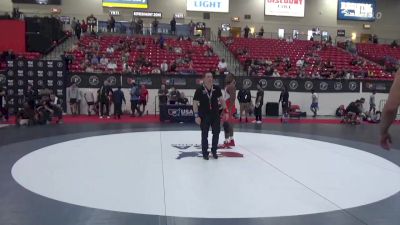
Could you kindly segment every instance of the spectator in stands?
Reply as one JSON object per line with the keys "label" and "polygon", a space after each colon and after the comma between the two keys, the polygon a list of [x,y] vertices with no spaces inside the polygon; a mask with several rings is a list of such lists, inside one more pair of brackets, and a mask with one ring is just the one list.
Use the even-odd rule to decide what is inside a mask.
{"label": "spectator in stands", "polygon": [[280,77],[280,75],[277,69],[275,69],[272,75],[272,77]]}
{"label": "spectator in stands", "polygon": [[88,29],[88,24],[84,21],[86,20],[82,20],[81,25],[81,30],[84,35],[86,33]]}
{"label": "spectator in stands", "polygon": [[152,23],[152,34],[157,34],[158,32],[158,27],[159,23],[156,17]]}
{"label": "spectator in stands", "polygon": [[146,111],[146,107],[148,102],[149,96],[149,92],[145,85],[141,85],[140,90],[139,109],[141,105],[143,108],[141,112],[144,113]]}
{"label": "spectator in stands", "polygon": [[8,111],[6,107],[6,98],[5,100],[6,94],[6,89],[0,86],[0,119],[5,120],[3,121],[8,121],[9,117]]}
{"label": "spectator in stands", "polygon": [[112,72],[115,72],[118,67],[117,66],[117,65],[113,59],[111,59],[109,63],[107,65],[107,69]]}
{"label": "spectator in stands", "polygon": [[372,40],[374,44],[378,44],[378,37],[375,33],[372,37]]}
{"label": "spectator in stands", "polygon": [[175,54],[182,54],[182,48],[180,47],[174,47],[173,50]]}
{"label": "spectator in stands", "polygon": [[174,16],[173,18],[170,22],[170,24],[171,34],[174,35],[176,34],[176,21]]}
{"label": "spectator in stands", "polygon": [[177,67],[177,63],[173,60],[171,63],[170,70],[170,72],[176,72]]}
{"label": "spectator in stands", "polygon": [[248,38],[249,37],[250,29],[247,25],[246,25],[244,29],[244,38]]}
{"label": "spectator in stands", "polygon": [[32,84],[28,84],[27,90],[26,90],[24,98],[24,102],[28,103],[28,104],[32,110],[34,110],[36,105],[36,101],[38,100],[38,94],[36,90],[34,90]]}
{"label": "spectator in stands", "polygon": [[139,116],[142,116],[142,113],[139,107],[140,95],[141,95],[140,91],[140,87],[137,85],[135,80],[132,80],[132,86],[130,92],[131,100],[130,98],[131,104],[131,117],[135,117],[136,115],[136,111],[138,112]]}
{"label": "spectator in stands", "polygon": [[396,40],[393,40],[393,41],[390,45],[391,48],[398,48],[398,44]]}
{"label": "spectator in stands", "polygon": [[319,72],[320,71],[316,71],[312,73],[312,78],[316,79],[320,79],[321,77],[321,76]]}
{"label": "spectator in stands", "polygon": [[124,94],[122,90],[121,91],[121,86],[118,86],[117,90],[113,93],[114,112],[114,119],[121,119],[122,111],[122,103],[126,104],[126,102]]}
{"label": "spectator in stands", "polygon": [[96,66],[99,64],[99,59],[97,55],[95,54],[94,54],[91,59],[90,61],[91,65]]}
{"label": "spectator in stands", "polygon": [[75,34],[78,40],[80,40],[82,31],[82,26],[78,20],[75,25],[75,30],[74,28]]}
{"label": "spectator in stands", "polygon": [[77,22],[80,22],[78,21],[77,21],[75,17],[73,17],[73,19],[71,21],[71,29],[74,35],[75,33],[75,31]]}
{"label": "spectator in stands", "polygon": [[85,72],[90,73],[94,73],[95,71],[94,67],[89,63],[85,65]]}
{"label": "spectator in stands", "polygon": [[262,25],[259,32],[259,37],[261,37],[262,38],[264,34],[264,29]]}
{"label": "spectator in stands", "polygon": [[161,49],[164,49],[165,41],[164,36],[161,34],[158,41],[159,44]]}
{"label": "spectator in stands", "polygon": [[329,59],[324,63],[324,67],[330,69],[334,68],[334,65],[331,59]]}
{"label": "spectator in stands", "polygon": [[169,103],[169,104],[173,105],[176,104],[179,98],[179,92],[174,88],[176,87],[171,87],[171,89],[168,95]]}
{"label": "spectator in stands", "polygon": [[143,21],[140,17],[137,22],[137,34],[143,34]]}
{"label": "spectator in stands", "polygon": [[80,99],[80,92],[78,87],[76,83],[74,81],[71,86],[67,89],[67,95],[69,99],[70,108],[72,116],[76,116],[78,112],[78,102]]}
{"label": "spectator in stands", "polygon": [[269,66],[267,66],[265,70],[265,73],[263,73],[267,76],[272,76],[274,72],[273,68]]}
{"label": "spectator in stands", "polygon": [[115,22],[116,24],[115,18],[111,15],[110,14],[110,19],[108,21],[109,32],[115,32]]}
{"label": "spectator in stands", "polygon": [[218,69],[220,72],[224,72],[227,71],[227,66],[228,68],[227,62],[226,64],[225,59],[222,58],[220,62],[218,64]]}
{"label": "spectator in stands", "polygon": [[151,72],[151,74],[161,74],[161,72],[160,68],[156,67],[154,67]]}
{"label": "spectator in stands", "polygon": [[161,73],[164,74],[168,72],[168,67],[169,67],[166,60],[164,60],[162,64],[161,62],[160,69]]}
{"label": "spectator in stands", "polygon": [[[112,95],[113,97],[113,92],[107,81],[104,81],[103,85],[102,85],[98,91],[98,97],[100,112],[100,117],[98,118],[102,119],[105,117],[110,118],[110,102]],[[106,110],[105,115],[104,112],[104,107]]]}
{"label": "spectator in stands", "polygon": [[158,91],[159,105],[163,105],[167,104],[168,98],[168,90],[167,90],[165,85],[163,84],[162,84],[160,89]]}
{"label": "spectator in stands", "polygon": [[107,47],[106,52],[109,54],[113,54],[115,50],[113,46],[111,45]]}
{"label": "spectator in stands", "polygon": [[130,64],[126,62],[123,64],[122,71],[123,73],[128,74],[126,73],[131,73],[132,71],[132,67],[128,65]]}
{"label": "spectator in stands", "polygon": [[296,63],[296,66],[299,68],[303,68],[305,64],[304,58],[299,59]]}
{"label": "spectator in stands", "polygon": [[107,55],[103,55],[100,60],[100,64],[103,66],[107,66],[109,62],[108,58],[105,56]]}

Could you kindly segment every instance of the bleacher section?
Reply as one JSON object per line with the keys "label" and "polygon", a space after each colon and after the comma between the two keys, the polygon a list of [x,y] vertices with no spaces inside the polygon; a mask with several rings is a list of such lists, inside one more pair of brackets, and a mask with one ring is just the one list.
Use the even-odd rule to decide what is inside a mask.
{"label": "bleacher section", "polygon": [[[366,77],[373,79],[391,79],[391,75],[385,72],[381,66],[366,61],[361,65],[353,65],[351,62],[356,59],[363,61],[363,59],[360,59],[341,49],[323,43],[310,41],[296,40],[289,42],[285,40],[267,39],[227,38],[220,39],[244,66],[245,62],[251,60],[259,60],[263,61],[268,60],[275,61],[276,58],[284,58],[289,57],[292,67],[287,71],[287,75],[291,77],[297,77],[300,69],[296,67],[296,62],[300,59],[304,59],[306,63],[304,70],[306,77],[310,77],[317,72],[326,77],[332,72],[352,72],[357,79],[357,74],[370,74]],[[286,72],[284,64],[281,62],[273,68],[277,69],[281,76]],[[329,61],[333,63],[333,68],[326,68],[323,64]],[[263,70],[257,74],[263,74]]]}
{"label": "bleacher section", "polygon": [[[147,36],[137,37],[115,36],[101,36],[98,38],[89,36],[85,36],[78,44],[79,47],[71,52],[74,57],[73,63],[69,67],[70,71],[77,72],[83,72],[85,68],[83,68],[81,64],[85,61],[85,55],[90,49],[91,43],[96,42],[99,44],[98,56],[106,55],[109,60],[115,60],[118,67],[115,72],[120,73],[122,72],[123,63],[122,58],[123,50],[117,50],[112,54],[107,54],[106,49],[113,45],[122,45],[127,42],[131,44],[131,49],[129,53],[129,57],[128,62],[130,66],[134,67],[136,60],[142,56],[150,61],[152,65],[151,67],[141,67],[140,72],[142,74],[150,74],[153,68],[160,68],[160,65],[165,59],[169,65],[176,60],[187,56],[191,58],[192,62],[192,69],[195,73],[200,74],[215,70],[219,61],[219,56],[204,56],[204,54],[210,47],[203,45],[193,45],[191,40],[180,40],[178,41],[176,37],[172,38],[165,38],[165,47],[161,50],[156,38]],[[178,64],[175,72],[171,74],[177,74],[183,71],[189,71],[189,64],[181,65]],[[98,73],[111,72],[105,66],[98,65],[94,68]],[[135,42],[144,43],[146,47],[143,51],[136,50]],[[176,53],[172,48],[181,48],[183,53]]]}

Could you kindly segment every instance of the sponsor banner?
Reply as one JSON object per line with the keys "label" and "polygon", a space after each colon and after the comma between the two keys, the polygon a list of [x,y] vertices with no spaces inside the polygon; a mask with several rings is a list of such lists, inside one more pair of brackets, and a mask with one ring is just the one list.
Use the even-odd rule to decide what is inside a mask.
{"label": "sponsor banner", "polygon": [[180,122],[193,123],[195,119],[193,110],[193,106],[189,105],[160,105],[160,121]]}
{"label": "sponsor banner", "polygon": [[103,0],[102,2],[102,6],[104,7],[108,7],[125,8],[132,8],[147,9],[148,7],[148,1],[146,0]]}
{"label": "sponsor banner", "polygon": [[378,93],[389,93],[392,85],[393,81],[364,81],[363,84],[363,92],[370,92],[375,91]]}
{"label": "sponsor banner", "polygon": [[155,18],[162,18],[162,13],[160,12],[148,12],[138,11],[134,11],[133,14],[134,17],[138,17]]}
{"label": "sponsor banner", "polygon": [[344,29],[338,29],[337,32],[337,36],[340,37],[345,37],[346,35],[346,33]]}
{"label": "sponsor banner", "polygon": [[265,15],[279,16],[300,17],[304,17],[305,5],[305,0],[265,0]]}
{"label": "sponsor banner", "polygon": [[65,79],[67,75],[65,69],[64,61],[53,61],[31,60],[17,60],[7,62],[7,70],[4,78],[4,77],[0,75],[0,80],[5,79],[4,85],[7,91],[7,106],[11,114],[12,114],[22,107],[25,97],[25,93],[29,84],[40,94],[43,90],[49,90],[56,94],[65,110],[66,106],[66,94],[65,90],[66,84]]}
{"label": "sponsor banner", "polygon": [[[135,80],[137,84],[144,84],[150,89],[159,89],[162,83],[169,87],[175,86],[178,89],[194,89],[202,84],[202,79],[197,75],[167,76],[169,75],[152,75],[142,76],[110,74],[71,73],[69,77],[68,87],[73,82],[77,83],[79,87],[86,88],[100,88],[105,81],[109,81],[112,87],[115,88],[120,85],[124,88],[130,88],[132,80]],[[304,79],[276,78],[248,77],[242,76],[244,77],[236,77],[237,88],[248,88],[252,90],[256,90],[259,83],[265,91],[280,91],[284,85],[290,92],[308,92],[314,89],[317,92],[325,92],[329,93],[342,92],[360,92],[360,81],[346,80]],[[224,76],[216,76],[214,80],[214,84],[222,86],[224,83]]]}
{"label": "sponsor banner", "polygon": [[228,13],[229,11],[229,0],[187,0],[187,11],[191,11],[210,12],[219,12]]}

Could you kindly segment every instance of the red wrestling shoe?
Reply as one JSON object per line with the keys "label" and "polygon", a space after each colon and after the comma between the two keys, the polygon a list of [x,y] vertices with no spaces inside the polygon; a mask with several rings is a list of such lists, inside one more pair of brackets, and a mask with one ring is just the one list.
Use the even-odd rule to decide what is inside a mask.
{"label": "red wrestling shoe", "polygon": [[234,147],[235,145],[235,141],[232,139],[229,143],[230,148],[231,147]]}

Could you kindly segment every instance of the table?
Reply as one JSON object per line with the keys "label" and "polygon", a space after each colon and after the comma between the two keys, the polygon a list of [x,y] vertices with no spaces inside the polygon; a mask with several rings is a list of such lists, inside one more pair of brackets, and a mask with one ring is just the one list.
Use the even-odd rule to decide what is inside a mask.
{"label": "table", "polygon": [[195,119],[192,105],[172,105],[169,104],[165,105],[160,105],[160,121],[163,122],[165,121],[176,122],[194,123]]}

